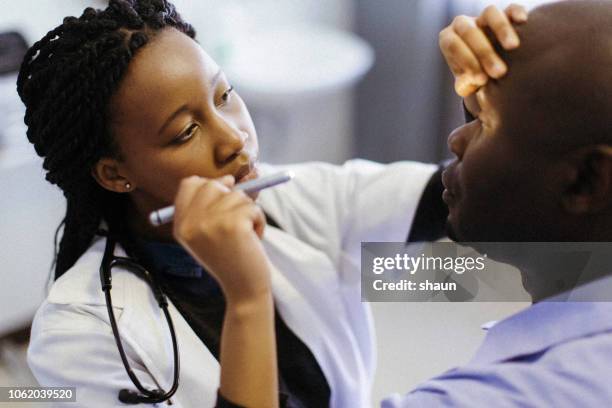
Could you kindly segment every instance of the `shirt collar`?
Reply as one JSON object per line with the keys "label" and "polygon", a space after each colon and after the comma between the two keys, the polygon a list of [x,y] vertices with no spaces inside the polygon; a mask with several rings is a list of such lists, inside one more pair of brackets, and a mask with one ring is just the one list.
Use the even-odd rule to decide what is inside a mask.
{"label": "shirt collar", "polygon": [[489,330],[497,324],[499,322],[496,320],[492,320],[494,321],[489,321],[482,324],[480,328],[485,331],[487,331]]}
{"label": "shirt collar", "polygon": [[177,244],[172,243],[154,242],[140,241],[138,244],[140,250],[150,264],[156,265],[156,270],[166,274],[190,278],[201,278],[205,275],[203,269],[184,248]]}
{"label": "shirt collar", "polygon": [[[607,276],[578,287],[571,291],[538,303],[520,312],[489,327],[485,340],[472,360],[471,364],[485,364],[507,360],[515,357],[537,353],[564,342],[602,332],[612,331],[612,276]],[[586,301],[599,299],[601,301]]]}

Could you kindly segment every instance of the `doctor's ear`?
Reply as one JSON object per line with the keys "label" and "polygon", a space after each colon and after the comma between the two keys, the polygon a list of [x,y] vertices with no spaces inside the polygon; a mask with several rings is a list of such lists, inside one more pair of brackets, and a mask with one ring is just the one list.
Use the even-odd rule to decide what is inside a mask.
{"label": "doctor's ear", "polygon": [[99,185],[108,190],[119,193],[124,193],[132,191],[134,189],[134,185],[126,177],[122,175],[121,165],[117,159],[106,157],[100,159],[92,168],[91,173],[92,175]]}
{"label": "doctor's ear", "polygon": [[563,197],[563,205],[565,210],[576,215],[596,213],[612,206],[612,147],[605,145],[598,145],[584,148],[577,152],[573,158],[571,170],[568,174],[568,185]]}

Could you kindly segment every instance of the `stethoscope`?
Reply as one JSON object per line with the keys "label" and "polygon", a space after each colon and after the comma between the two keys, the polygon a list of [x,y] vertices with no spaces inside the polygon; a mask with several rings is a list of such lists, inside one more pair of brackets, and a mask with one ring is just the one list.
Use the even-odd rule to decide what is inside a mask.
{"label": "stethoscope", "polygon": [[[102,289],[105,293],[106,303],[109,317],[116,344],[125,369],[132,382],[138,390],[138,392],[126,389],[121,389],[118,394],[119,401],[129,404],[147,403],[152,404],[163,402],[171,398],[178,389],[179,375],[179,361],[178,346],[172,320],[168,310],[168,302],[166,296],[146,269],[133,260],[127,257],[118,257],[114,255],[116,240],[108,231],[99,231],[99,235],[106,236],[107,241],[100,269],[100,276]],[[151,288],[159,306],[163,311],[170,330],[173,345],[174,365],[173,383],[168,393],[161,389],[150,390],[143,387],[130,366],[124,351],[113,310],[111,296],[112,280],[111,273],[114,266],[126,267],[136,273],[146,281]]]}

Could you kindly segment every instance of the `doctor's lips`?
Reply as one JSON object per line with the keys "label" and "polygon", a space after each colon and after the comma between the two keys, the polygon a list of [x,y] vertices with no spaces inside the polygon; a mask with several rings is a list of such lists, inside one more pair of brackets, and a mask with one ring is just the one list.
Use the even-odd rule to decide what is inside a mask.
{"label": "doctor's lips", "polygon": [[236,184],[240,183],[257,178],[258,174],[257,168],[254,163],[249,161],[249,163],[241,166],[236,173],[233,174],[235,179]]}

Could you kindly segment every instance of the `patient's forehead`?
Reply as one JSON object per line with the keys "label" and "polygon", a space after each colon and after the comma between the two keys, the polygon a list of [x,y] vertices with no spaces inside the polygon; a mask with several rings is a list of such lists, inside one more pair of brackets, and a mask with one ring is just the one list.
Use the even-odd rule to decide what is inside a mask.
{"label": "patient's forehead", "polygon": [[484,93],[497,106],[503,125],[516,133],[529,133],[529,138],[538,139],[542,143],[558,146],[562,135],[566,142],[578,143],[570,140],[572,136],[586,140],[584,136],[589,126],[595,128],[598,121],[605,124],[612,115],[612,76],[610,72],[612,59],[612,2],[583,0],[560,2],[539,7],[530,13],[529,21],[516,27],[522,43],[520,47],[508,52],[500,51],[509,68],[507,75],[497,81],[493,80],[487,85]]}

